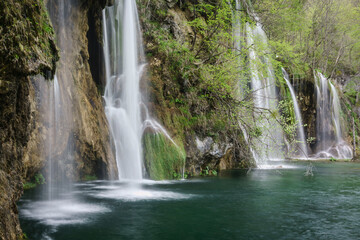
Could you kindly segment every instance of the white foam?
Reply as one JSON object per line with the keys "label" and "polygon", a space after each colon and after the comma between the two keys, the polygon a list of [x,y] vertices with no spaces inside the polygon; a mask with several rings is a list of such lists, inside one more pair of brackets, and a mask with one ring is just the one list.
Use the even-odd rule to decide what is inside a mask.
{"label": "white foam", "polygon": [[37,220],[47,225],[54,226],[74,224],[79,224],[86,223],[88,219],[88,215],[92,214],[108,212],[111,211],[107,208],[102,206],[92,204],[88,204],[80,203],[74,200],[68,199],[64,200],[43,201],[33,202],[26,204],[21,212],[26,218],[33,219]]}
{"label": "white foam", "polygon": [[298,168],[298,166],[286,164],[282,164],[278,165],[279,164],[273,165],[266,164],[262,165],[258,165],[257,168],[260,169],[264,170],[279,169],[294,169]]}
{"label": "white foam", "polygon": [[194,196],[192,195],[186,195],[169,191],[161,191],[147,190],[139,188],[120,188],[118,189],[108,190],[90,194],[92,196],[98,198],[114,199],[118,200],[129,201],[154,200],[179,200],[188,199]]}

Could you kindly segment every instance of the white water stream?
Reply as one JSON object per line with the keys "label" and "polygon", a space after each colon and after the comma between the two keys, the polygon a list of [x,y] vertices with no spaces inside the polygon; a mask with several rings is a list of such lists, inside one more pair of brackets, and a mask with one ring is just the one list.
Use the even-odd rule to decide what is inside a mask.
{"label": "white water stream", "polygon": [[251,76],[251,87],[253,94],[254,104],[257,109],[257,113],[254,114],[258,121],[258,125],[262,130],[261,138],[256,145],[257,145],[256,150],[257,153],[255,159],[258,166],[259,166],[265,163],[269,160],[280,160],[284,159],[284,148],[283,133],[279,124],[273,116],[278,112],[277,108],[278,98],[276,93],[275,78],[274,70],[271,63],[270,59],[264,51],[268,51],[266,35],[258,19],[256,25],[252,26],[248,23],[246,24],[247,40],[247,45],[249,49],[249,53]]}
{"label": "white water stream", "polygon": [[103,35],[106,76],[106,85],[104,97],[106,105],[105,111],[110,127],[111,134],[115,145],[117,166],[119,175],[119,179],[142,179],[142,148],[141,143],[142,131],[141,110],[140,112],[141,96],[139,86],[140,80],[144,66],[140,59],[141,49],[142,49],[136,3],[134,0],[128,0],[122,1],[116,0],[113,6],[107,7],[103,10]]}
{"label": "white water stream", "polygon": [[295,92],[289,80],[289,77],[287,72],[283,69],[282,68],[283,75],[291,94],[292,99],[293,103],[296,120],[297,128],[297,144],[299,147],[299,151],[297,151],[298,155],[302,157],[303,158],[308,158],[309,155],[307,146],[306,141],[305,133],[304,131],[302,118],[300,109],[297,100]]}
{"label": "white water stream", "polygon": [[317,100],[317,151],[316,158],[325,158],[348,159],[353,158],[352,149],[343,138],[345,134],[340,122],[341,118],[340,112],[341,112],[340,100],[336,89],[330,81],[319,72],[315,73],[315,85]]}

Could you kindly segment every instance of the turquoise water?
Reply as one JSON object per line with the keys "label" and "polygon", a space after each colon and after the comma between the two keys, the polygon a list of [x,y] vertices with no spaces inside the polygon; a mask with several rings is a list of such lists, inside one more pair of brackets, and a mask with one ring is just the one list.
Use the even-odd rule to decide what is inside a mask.
{"label": "turquoise water", "polygon": [[219,177],[195,179],[182,181],[166,181],[120,182],[98,181],[76,184],[72,193],[57,201],[50,202],[38,201],[40,189],[26,192],[19,203],[21,226],[30,239],[56,239],[60,240],[79,239],[89,240],[142,239],[360,239],[360,165],[351,163],[313,163],[313,176],[304,176],[308,162],[291,163],[294,168],[288,169],[283,168],[269,170],[233,171],[223,172]]}

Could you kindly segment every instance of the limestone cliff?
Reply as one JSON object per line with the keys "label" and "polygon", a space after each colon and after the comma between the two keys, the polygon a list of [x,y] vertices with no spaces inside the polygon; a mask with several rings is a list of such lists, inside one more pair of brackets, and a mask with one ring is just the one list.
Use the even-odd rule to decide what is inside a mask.
{"label": "limestone cliff", "polygon": [[[217,64],[216,56],[222,54],[211,52],[209,45],[203,41],[208,36],[198,28],[189,23],[196,19],[200,21],[207,19],[200,16],[195,16],[192,10],[194,6],[191,1],[165,0],[152,1],[142,0],[137,2],[141,21],[146,55],[148,62],[148,85],[143,85],[147,89],[150,100],[148,104],[153,113],[177,141],[183,143],[186,153],[186,171],[193,175],[199,175],[204,169],[221,170],[249,166],[252,158],[248,148],[233,111],[236,107],[235,101],[222,86],[213,86],[216,76],[210,76],[202,71]],[[225,16],[224,21],[227,25],[226,31],[231,32],[231,24]],[[196,54],[199,62],[190,62]],[[216,7],[216,2],[205,1]],[[203,80],[209,76],[209,80]],[[232,82],[236,82],[233,77]]]}
{"label": "limestone cliff", "polygon": [[[22,183],[27,167],[23,162],[24,151],[35,128],[36,111],[34,102],[35,92],[31,82],[31,77],[40,74],[50,79],[55,75],[55,64],[58,59],[58,54],[55,44],[52,28],[42,1],[38,0],[28,0],[22,1],[11,0],[0,2],[0,120],[0,239],[21,239],[21,231],[18,220],[16,202],[22,194]],[[33,81],[40,81],[40,77],[34,77]]]}
{"label": "limestone cliff", "polygon": [[[89,59],[90,58],[89,51],[90,45],[89,41],[96,43],[97,39],[88,39],[89,31],[89,15],[92,7],[102,11],[98,1],[84,1],[76,0],[68,1],[48,0],[48,7],[57,37],[57,43],[60,50],[60,60],[56,75],[58,79],[61,97],[62,107],[60,126],[57,143],[51,157],[58,161],[63,169],[72,177],[76,179],[81,179],[87,175],[94,175],[100,178],[111,178],[116,174],[115,161],[111,148],[108,127],[103,108],[101,94],[98,89],[90,68]],[[75,161],[75,165],[70,165],[73,158]]]}

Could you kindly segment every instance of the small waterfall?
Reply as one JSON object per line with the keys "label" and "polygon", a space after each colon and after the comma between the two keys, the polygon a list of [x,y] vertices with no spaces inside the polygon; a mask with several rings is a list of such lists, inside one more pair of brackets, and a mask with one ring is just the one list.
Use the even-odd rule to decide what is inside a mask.
{"label": "small waterfall", "polygon": [[107,7],[103,10],[103,35],[105,62],[106,80],[106,85],[104,97],[106,106],[105,111],[110,127],[111,134],[114,141],[119,179],[142,179],[142,146],[141,142],[142,132],[142,126],[140,106],[141,104],[141,96],[139,86],[141,75],[145,64],[141,61],[142,55],[142,46],[136,4],[135,0],[115,0],[114,5]]}
{"label": "small waterfall", "polygon": [[284,70],[286,69],[282,69],[283,75],[291,94],[292,99],[293,103],[296,120],[297,126],[297,141],[299,144],[299,155],[303,157],[304,158],[308,158],[308,150],[304,131],[302,118],[299,106],[297,100],[295,92],[289,80],[289,78],[288,73]]}
{"label": "small waterfall", "polygon": [[47,189],[44,194],[44,198],[50,200],[62,199],[71,189],[74,173],[74,150],[72,133],[73,125],[73,117],[71,103],[71,98],[68,87],[72,86],[73,80],[67,66],[66,61],[68,54],[72,47],[72,42],[68,39],[68,35],[65,30],[67,26],[66,21],[66,16],[72,5],[71,1],[57,0],[50,0],[48,4],[48,9],[51,20],[57,35],[57,40],[61,53],[58,69],[53,81],[49,83],[47,88],[48,96],[44,96],[41,100],[47,107],[43,110],[47,111],[44,124],[49,128],[46,133],[45,152],[45,156],[47,161],[45,170],[45,174],[47,185]]}
{"label": "small waterfall", "polygon": [[333,84],[329,81],[329,83],[332,95],[332,104],[333,110],[332,115],[333,123],[335,127],[336,141],[339,142],[343,141],[343,139],[342,135],[343,135],[340,123],[340,101],[338,96],[337,91]]}
{"label": "small waterfall", "polygon": [[273,67],[266,51],[268,51],[267,42],[267,38],[258,19],[256,18],[257,24],[253,27],[248,23],[246,24],[247,40],[247,44],[249,49],[249,53],[251,76],[251,86],[254,100],[254,104],[258,112],[254,114],[259,121],[259,126],[262,130],[261,140],[256,144],[257,152],[255,159],[258,166],[269,160],[280,160],[284,159],[283,150],[284,141],[283,140],[283,133],[280,126],[273,116],[277,114],[277,98],[275,82],[275,76]]}
{"label": "small waterfall", "polygon": [[[236,0],[235,3],[235,7],[233,10],[233,20],[232,18],[233,24],[233,32],[234,46],[234,50],[235,54],[239,54],[238,63],[239,65],[239,69],[241,68],[243,60],[241,54],[238,53],[240,52],[242,48],[244,43],[243,44],[242,26],[241,22],[242,16],[241,9],[242,11],[242,5],[240,1],[241,0]],[[239,127],[240,127],[243,134],[245,140],[248,145],[253,158],[256,162],[260,162],[260,161],[257,154],[254,150],[249,140],[249,137],[247,132],[242,123],[239,120]],[[245,88],[244,83],[239,80],[239,89],[238,94],[240,99],[244,97],[245,97]],[[240,76],[239,79],[241,78]]]}
{"label": "small waterfall", "polygon": [[60,89],[57,76],[55,74],[54,81],[50,83],[49,92],[49,103],[48,109],[49,117],[49,121],[52,127],[52,130],[48,132],[47,139],[50,139],[47,142],[48,146],[46,155],[48,156],[47,161],[48,167],[47,172],[48,170],[47,183],[47,195],[48,200],[54,199],[58,194],[56,189],[59,182],[54,178],[58,176],[56,164],[55,160],[53,156],[56,149],[58,132],[60,128],[59,123],[61,111],[60,110],[61,105],[60,104],[61,99],[60,98]]}
{"label": "small waterfall", "polygon": [[316,158],[326,158],[349,159],[353,157],[351,148],[346,142],[343,138],[344,134],[344,130],[340,123],[340,114],[341,108],[338,94],[336,89],[332,83],[327,79],[318,71],[315,75],[315,85],[317,100],[317,129],[317,153]]}

